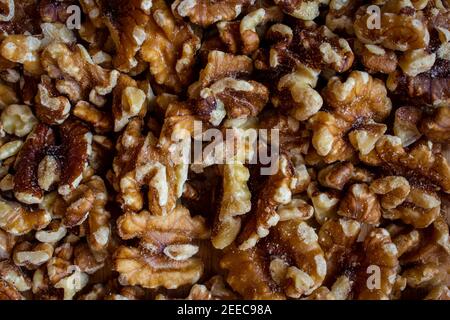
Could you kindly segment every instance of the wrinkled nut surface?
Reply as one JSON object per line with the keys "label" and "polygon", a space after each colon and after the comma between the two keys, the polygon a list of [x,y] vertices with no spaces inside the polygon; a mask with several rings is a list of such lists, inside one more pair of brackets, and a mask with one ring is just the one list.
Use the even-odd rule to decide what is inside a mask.
{"label": "wrinkled nut surface", "polygon": [[449,300],[450,248],[449,238],[450,148],[450,15],[448,0],[273,0],[172,0],[2,0],[0,6],[0,239],[0,300],[133,300],[156,299],[223,300],[246,299],[345,300]]}

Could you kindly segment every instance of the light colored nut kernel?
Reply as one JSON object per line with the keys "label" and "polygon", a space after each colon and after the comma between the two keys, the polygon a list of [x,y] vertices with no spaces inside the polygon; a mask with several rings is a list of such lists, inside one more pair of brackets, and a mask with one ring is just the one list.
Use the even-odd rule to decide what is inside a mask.
{"label": "light colored nut kernel", "polygon": [[4,144],[0,147],[0,160],[4,160],[8,158],[17,154],[17,153],[20,149],[23,143],[21,140],[17,140],[9,142],[8,142]]}
{"label": "light colored nut kernel", "polygon": [[408,51],[399,59],[398,64],[402,68],[403,72],[409,76],[414,77],[421,73],[423,73],[431,69],[435,63],[436,57],[435,53],[428,54],[424,49],[417,49]]}
{"label": "light colored nut kernel", "polygon": [[0,118],[3,128],[7,133],[22,137],[27,135],[31,132],[34,127],[38,122],[36,118],[29,107],[25,105],[20,105],[14,104],[5,108],[2,112]]}

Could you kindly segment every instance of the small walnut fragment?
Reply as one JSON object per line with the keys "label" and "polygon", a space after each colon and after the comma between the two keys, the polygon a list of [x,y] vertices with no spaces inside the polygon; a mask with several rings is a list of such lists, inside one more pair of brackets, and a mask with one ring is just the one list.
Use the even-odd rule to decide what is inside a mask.
{"label": "small walnut fragment", "polygon": [[278,160],[277,171],[267,179],[266,187],[261,190],[255,207],[238,238],[239,248],[241,250],[249,249],[255,246],[259,240],[269,235],[270,229],[278,223],[280,218],[277,212],[278,205],[286,204],[291,201],[294,178],[293,179],[294,171],[291,162],[285,156],[281,156]]}
{"label": "small walnut fragment", "polygon": [[214,1],[206,0],[177,0],[173,2],[171,7],[174,15],[183,18],[188,17],[191,22],[203,27],[207,27],[217,22],[235,20],[247,7],[255,2],[254,0],[233,0],[229,1],[223,0]]}
{"label": "small walnut fragment", "polygon": [[186,284],[193,284],[199,279],[203,271],[203,262],[198,258],[194,257],[198,251],[198,246],[194,244],[196,240],[207,239],[209,232],[202,217],[191,218],[189,210],[179,205],[169,216],[152,216],[149,212],[143,211],[137,214],[127,213],[119,218],[118,225],[119,234],[124,239],[141,238],[140,248],[121,246],[114,255],[115,268],[120,274],[119,281],[124,285],[140,285],[146,288],[156,288],[162,286],[169,289],[173,289]]}
{"label": "small walnut fragment", "polygon": [[328,0],[310,0],[312,1],[304,0],[275,0],[274,2],[282,8],[284,12],[296,18],[304,20],[314,20],[320,14],[319,7],[323,4],[328,4]]}
{"label": "small walnut fragment", "polygon": [[63,43],[54,42],[48,45],[41,54],[42,65],[50,78],[57,80],[56,87],[61,94],[67,94],[73,102],[77,102],[81,100],[89,101],[96,105],[101,106],[106,103],[104,96],[112,92],[113,88],[116,86],[119,75],[118,70],[107,70],[94,63],[87,50],[80,44],[71,47]]}
{"label": "small walnut fragment", "polygon": [[200,48],[200,39],[188,24],[181,20],[176,20],[166,3],[162,0],[153,0],[152,5],[150,10],[152,18],[145,26],[146,39],[142,45],[140,53],[143,60],[149,63],[150,67],[150,72],[155,78],[156,83],[164,86],[175,92],[179,92],[190,83],[193,72],[193,67],[195,63],[195,54]]}

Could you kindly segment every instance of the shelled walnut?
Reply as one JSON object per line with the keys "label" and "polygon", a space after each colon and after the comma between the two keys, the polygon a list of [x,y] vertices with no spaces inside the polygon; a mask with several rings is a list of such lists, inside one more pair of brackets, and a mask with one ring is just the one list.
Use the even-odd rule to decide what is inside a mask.
{"label": "shelled walnut", "polygon": [[450,247],[449,243],[450,181],[450,9],[448,0],[174,0],[2,0],[0,12],[0,299],[70,300],[228,299],[362,300],[449,299]]}

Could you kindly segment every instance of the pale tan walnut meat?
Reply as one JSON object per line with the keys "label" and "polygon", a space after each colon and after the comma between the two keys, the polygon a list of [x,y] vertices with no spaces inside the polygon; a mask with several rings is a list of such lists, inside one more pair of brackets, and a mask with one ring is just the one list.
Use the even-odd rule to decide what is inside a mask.
{"label": "pale tan walnut meat", "polygon": [[309,126],[313,133],[312,144],[319,155],[325,157],[325,162],[329,163],[339,160],[346,160],[351,158],[351,146],[343,137],[353,125],[355,121],[368,120],[370,119],[379,122],[383,121],[390,113],[392,106],[391,100],[387,96],[387,91],[381,80],[371,77],[368,73],[357,71],[353,71],[344,83],[337,76],[330,79],[323,93],[324,99],[328,105],[332,108],[330,113],[324,112],[319,112],[309,119]]}
{"label": "pale tan walnut meat", "polygon": [[326,263],[323,252],[318,243],[318,237],[313,228],[303,221],[295,219],[283,221],[272,228],[268,237],[260,241],[256,247],[245,250],[229,247],[221,261],[221,267],[228,271],[227,280],[228,284],[245,299],[283,299],[287,297],[296,298],[309,294],[321,285],[326,275]]}
{"label": "pale tan walnut meat", "polygon": [[320,13],[318,8],[322,5],[328,4],[329,0],[275,0],[274,2],[283,9],[283,11],[292,16],[299,19],[306,20],[314,20]]}
{"label": "pale tan walnut meat", "polygon": [[433,142],[447,143],[450,142],[450,106],[437,108],[433,111],[432,115],[424,117],[421,122],[419,129],[421,133],[422,133]]}
{"label": "pale tan walnut meat", "polygon": [[13,260],[16,266],[23,266],[30,270],[35,270],[40,266],[45,263],[52,257],[54,249],[52,245],[47,243],[43,243],[33,244],[27,241],[25,241],[16,245],[14,249],[13,256]]}
{"label": "pale tan walnut meat", "polygon": [[364,184],[355,184],[351,185],[341,200],[337,213],[338,215],[353,219],[360,222],[374,225],[378,225],[381,215],[381,210],[379,202],[375,193],[370,190],[368,185],[363,183]]}
{"label": "pale tan walnut meat", "polygon": [[63,239],[66,235],[67,234],[67,230],[61,222],[62,221],[56,220],[54,219],[45,229],[37,231],[35,234],[35,238],[39,241],[43,243],[47,243],[54,244],[58,242]]}
{"label": "pale tan walnut meat", "polygon": [[191,82],[193,73],[193,67],[195,63],[195,56],[200,47],[200,39],[188,24],[183,21],[176,20],[169,8],[163,0],[153,0],[151,10],[152,19],[146,24],[145,31],[147,36],[140,52],[143,60],[149,63],[150,67],[150,73],[154,76],[156,83],[164,86],[175,92],[180,92]]}
{"label": "pale tan walnut meat", "polygon": [[216,222],[213,229],[211,242],[212,241],[214,248],[222,249],[231,244],[236,238],[241,228],[241,220],[240,216],[248,213],[251,209],[251,194],[247,184],[250,177],[249,170],[241,163],[236,160],[236,163],[226,164],[223,165],[223,192],[219,211]]}
{"label": "pale tan walnut meat", "polygon": [[383,217],[389,219],[400,219],[404,222],[412,225],[416,228],[424,228],[431,224],[439,216],[441,209],[441,201],[437,193],[419,188],[412,187],[406,200],[400,205],[394,208],[383,211]]}
{"label": "pale tan walnut meat", "polygon": [[38,76],[43,73],[39,52],[41,48],[41,41],[38,37],[23,35],[10,35],[5,38],[0,45],[0,53],[2,57],[6,59],[15,63],[23,64],[25,70],[30,73]]}
{"label": "pale tan walnut meat", "polygon": [[394,134],[401,139],[404,147],[408,146],[419,140],[422,135],[418,128],[420,122],[423,117],[423,113],[419,108],[411,107],[401,107],[396,110],[395,115],[393,130]]}
{"label": "pale tan walnut meat", "polygon": [[332,31],[341,31],[346,33],[350,35],[354,35],[353,24],[353,16],[358,7],[360,0],[329,0],[329,8],[328,12],[326,16],[325,25]]}
{"label": "pale tan walnut meat", "polygon": [[129,76],[125,75],[120,75],[117,85],[113,91],[113,102],[112,109],[114,116],[114,131],[117,132],[121,131],[133,117],[139,117],[143,118],[147,112],[147,106],[148,104],[147,97],[144,91],[139,88],[139,84]]}
{"label": "pale tan walnut meat", "polygon": [[41,54],[41,61],[44,69],[50,78],[57,80],[56,87],[61,94],[67,94],[72,102],[77,102],[81,100],[89,101],[98,106],[103,106],[106,102],[104,96],[112,92],[113,88],[116,86],[119,75],[118,70],[107,70],[95,64],[86,49],[81,45],[69,46],[63,43],[54,42],[47,46]]}
{"label": "pale tan walnut meat", "polygon": [[381,8],[380,28],[374,28],[374,23],[373,18],[370,13],[367,13],[367,6],[363,6],[357,11],[354,24],[355,33],[359,41],[365,44],[371,44],[375,45],[379,44],[385,48],[398,51],[405,51],[415,49],[422,49],[427,47],[430,40],[430,36],[426,24],[414,13],[411,15],[406,13],[396,12],[398,13],[386,12],[385,8]]}
{"label": "pale tan walnut meat", "polygon": [[57,125],[63,123],[68,117],[70,113],[71,108],[71,104],[69,100],[65,97],[60,95],[60,94],[52,83],[51,78],[45,75],[41,77],[41,82],[38,86],[38,92],[35,98],[36,106],[35,105],[36,114],[39,120],[49,125]]}
{"label": "pale tan walnut meat", "polygon": [[281,205],[278,208],[277,212],[280,217],[280,221],[284,221],[292,219],[303,220],[309,220],[314,214],[314,207],[310,205],[305,201],[299,198],[292,198],[291,202],[287,204]]}
{"label": "pale tan walnut meat", "polygon": [[351,131],[348,135],[349,140],[354,148],[359,151],[360,158],[364,159],[367,156],[373,151],[378,140],[383,136],[387,129],[387,126],[384,124],[376,123],[370,120],[361,126],[359,126],[354,130]]}
{"label": "pale tan walnut meat", "polygon": [[314,214],[316,221],[320,224],[322,224],[329,220],[337,217],[336,213],[339,205],[340,199],[340,194],[335,190],[328,190],[324,191],[320,190],[317,182],[311,182],[308,187],[307,192],[308,196],[313,204],[314,210]]}
{"label": "pale tan walnut meat", "polygon": [[282,77],[279,81],[277,86],[278,92],[272,99],[274,106],[289,110],[290,115],[297,120],[303,121],[308,119],[319,111],[323,104],[323,100],[320,94],[315,89],[319,77],[320,71],[308,67],[302,64],[298,64],[293,72]]}
{"label": "pale tan walnut meat", "polygon": [[0,198],[0,227],[9,233],[15,235],[23,235],[33,230],[39,230],[45,228],[50,222],[52,218],[50,213],[43,209],[31,210],[18,203],[17,203]]}
{"label": "pale tan walnut meat", "polygon": [[12,252],[13,248],[16,243],[17,239],[17,237],[1,229],[0,230],[0,259],[8,259],[10,256]]}
{"label": "pale tan walnut meat", "polygon": [[398,63],[404,74],[408,76],[414,77],[421,73],[427,72],[432,68],[435,63],[436,59],[436,54],[427,52],[425,49],[417,49],[413,50],[410,50],[404,53],[399,59]]}
{"label": "pale tan walnut meat", "polygon": [[74,107],[72,111],[73,115],[82,120],[86,123],[90,124],[94,129],[96,133],[102,134],[110,132],[113,130],[113,120],[110,114],[106,112],[100,110],[90,103],[86,101],[79,101]]}
{"label": "pale tan walnut meat", "polygon": [[398,62],[397,57],[394,51],[384,48],[379,45],[371,44],[364,44],[357,40],[355,40],[354,47],[356,55],[360,58],[362,63],[369,73],[375,73],[379,72],[382,73],[389,74],[395,71],[397,67]]}
{"label": "pale tan walnut meat", "polygon": [[140,248],[128,247],[119,247],[114,256],[115,269],[120,273],[119,280],[122,285],[139,285],[146,288],[156,288],[162,286],[169,289],[173,289],[186,284],[194,284],[202,276],[204,266],[201,260],[195,256],[199,249],[195,242],[209,238],[209,232],[202,217],[191,217],[189,210],[181,206],[177,206],[173,212],[166,216],[155,216],[146,211],[138,213],[126,213],[118,219],[118,233],[124,239],[141,238]]}
{"label": "pale tan walnut meat", "polygon": [[29,106],[23,105],[12,104],[5,107],[2,111],[0,118],[1,127],[6,133],[18,136],[19,137],[23,137],[29,134],[37,123],[38,122],[36,118],[33,114]]}
{"label": "pale tan walnut meat", "polygon": [[103,24],[107,27],[116,49],[116,53],[114,56],[114,66],[119,70],[123,72],[129,72],[139,64],[136,56],[147,37],[145,29],[148,22],[151,18],[150,12],[152,5],[152,1],[146,0],[134,0],[125,2],[119,1],[112,1],[96,0],[92,1],[84,0],[80,1],[84,11],[89,17],[93,24],[98,28]]}
{"label": "pale tan walnut meat", "polygon": [[208,0],[177,0],[172,3],[171,9],[175,16],[183,18],[188,17],[191,22],[202,27],[207,27],[219,21],[230,21],[236,18],[250,5],[254,4],[255,0],[233,0],[229,1],[223,0],[214,1]]}
{"label": "pale tan walnut meat", "polygon": [[18,266],[14,265],[13,261],[9,260],[0,261],[0,281],[3,282],[2,289],[5,287],[4,281],[9,285],[9,289],[18,292],[24,292],[30,290],[32,284],[29,278]]}
{"label": "pale tan walnut meat", "polygon": [[280,22],[283,18],[283,14],[277,5],[272,7],[255,9],[243,17],[241,21],[225,22],[221,22],[217,24],[220,38],[227,48],[227,51],[234,54],[241,52],[243,54],[248,55],[253,53],[259,48],[260,42],[259,29],[264,27],[271,22]]}
{"label": "pale tan walnut meat", "polygon": [[[327,281],[332,281],[343,274],[348,275],[352,283],[349,298],[358,299],[367,299],[372,300],[389,299],[393,289],[399,266],[398,257],[398,252],[390,237],[388,232],[384,229],[379,228],[375,229],[368,234],[362,243],[356,243],[361,230],[361,224],[353,220],[340,219],[327,221],[321,228],[319,232],[319,243],[324,251],[327,262]],[[371,267],[379,270],[379,281],[378,285],[371,285],[370,276],[374,271],[367,272]]]}
{"label": "pale tan walnut meat", "polygon": [[449,290],[448,286],[442,285],[440,286],[438,286],[431,290],[428,294],[424,299],[427,300],[450,300],[450,288]]}
{"label": "pale tan walnut meat", "polygon": [[111,239],[110,213],[105,209],[108,199],[108,193],[104,181],[98,176],[94,176],[86,183],[93,191],[94,195],[93,208],[90,210],[88,219],[89,229],[87,240],[90,250],[97,261],[104,261],[108,255],[108,249]]}
{"label": "pale tan walnut meat", "polygon": [[408,180],[403,177],[399,176],[388,176],[374,180],[370,185],[370,190],[376,194],[380,196],[380,204],[383,209],[392,209],[397,207],[403,203],[407,198],[410,192],[411,188]]}
{"label": "pale tan walnut meat", "polygon": [[263,188],[258,196],[256,204],[241,232],[237,240],[240,250],[244,250],[249,249],[255,246],[259,240],[269,235],[270,229],[278,223],[280,218],[277,212],[278,205],[287,204],[292,200],[292,190],[295,186],[294,169],[289,159],[282,154],[277,160],[276,171],[268,177]]}
{"label": "pale tan walnut meat", "polygon": [[336,279],[336,280],[333,284],[329,290],[326,286],[322,286],[317,289],[310,295],[303,300],[344,300],[348,299],[351,292],[352,287],[353,283],[348,277],[344,275]]}
{"label": "pale tan walnut meat", "polygon": [[[141,189],[144,185],[148,187],[149,208],[152,213],[158,215],[169,214],[175,207],[176,202],[182,195],[189,169],[189,158],[195,118],[184,103],[171,103],[166,112],[166,116],[159,140],[150,132],[145,138],[141,135],[142,126],[141,120],[135,119],[130,123],[119,141],[117,148],[126,153],[122,155],[120,150],[113,164],[113,174],[117,183],[116,187],[120,193],[119,197],[123,207],[127,210],[140,211],[144,205]],[[130,133],[133,140],[127,141]]]}

